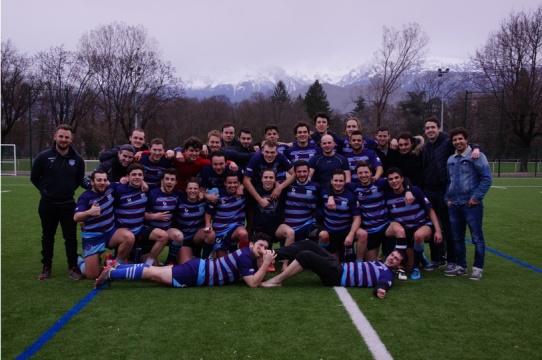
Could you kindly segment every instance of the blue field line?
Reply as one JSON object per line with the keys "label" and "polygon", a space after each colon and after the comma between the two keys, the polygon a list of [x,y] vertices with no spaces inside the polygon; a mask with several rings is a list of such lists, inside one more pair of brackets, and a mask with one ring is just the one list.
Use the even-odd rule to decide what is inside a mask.
{"label": "blue field line", "polygon": [[534,271],[538,273],[542,273],[542,269],[507,254],[493,248],[486,246],[486,250],[494,254],[510,261],[518,265],[526,268],[530,270]]}
{"label": "blue field line", "polygon": [[[534,271],[538,273],[542,273],[542,269],[528,263],[524,261],[507,254],[486,245],[486,250],[491,253],[495,255],[499,256],[512,262],[519,266],[524,267],[530,270]],[[465,242],[469,244],[473,244],[472,240],[467,238]]]}
{"label": "blue field line", "polygon": [[51,327],[47,330],[33,343],[24,350],[21,354],[16,357],[17,360],[21,360],[30,359],[34,355],[50,340],[76,315],[83,309],[87,306],[90,301],[99,293],[100,289],[94,289],[90,292],[67,312]]}

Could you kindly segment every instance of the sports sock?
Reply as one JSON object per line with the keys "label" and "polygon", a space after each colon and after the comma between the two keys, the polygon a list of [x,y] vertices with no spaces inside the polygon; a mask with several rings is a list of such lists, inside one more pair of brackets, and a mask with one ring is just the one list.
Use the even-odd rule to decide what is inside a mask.
{"label": "sports sock", "polygon": [[175,242],[173,241],[169,244],[168,259],[177,259],[177,256],[182,246],[182,242]]}
{"label": "sports sock", "polygon": [[149,266],[152,266],[154,264],[155,260],[155,259],[151,257],[147,257],[145,261],[145,264]]}
{"label": "sports sock", "polygon": [[405,238],[396,238],[396,242],[395,249],[402,250],[406,250],[407,246],[407,239]]}
{"label": "sports sock", "polygon": [[83,257],[79,256],[78,256],[77,260],[77,264],[81,273],[84,274],[85,274],[86,265]]}
{"label": "sports sock", "polygon": [[150,266],[145,264],[141,263],[139,264],[127,264],[119,265],[114,269],[111,270],[108,277],[112,280],[141,280],[144,267],[145,268]]}
{"label": "sports sock", "polygon": [[419,243],[415,243],[413,248],[414,250],[414,267],[419,267],[419,265],[423,262],[424,256],[424,247],[423,243],[417,244]]}

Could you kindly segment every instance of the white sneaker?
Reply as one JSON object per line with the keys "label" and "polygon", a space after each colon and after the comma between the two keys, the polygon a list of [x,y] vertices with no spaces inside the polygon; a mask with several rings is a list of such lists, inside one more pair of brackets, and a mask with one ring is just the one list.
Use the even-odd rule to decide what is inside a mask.
{"label": "white sneaker", "polygon": [[478,281],[481,280],[483,272],[483,269],[476,267],[474,267],[473,266],[471,276],[470,274],[469,279]]}

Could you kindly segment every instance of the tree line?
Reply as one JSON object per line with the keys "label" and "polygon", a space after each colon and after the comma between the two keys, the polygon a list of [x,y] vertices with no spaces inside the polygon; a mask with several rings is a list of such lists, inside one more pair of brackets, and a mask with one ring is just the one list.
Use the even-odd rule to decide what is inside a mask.
{"label": "tree line", "polygon": [[[78,146],[86,157],[94,157],[104,148],[125,141],[133,128],[144,128],[149,137],[163,137],[170,146],[180,144],[189,134],[205,138],[207,131],[230,121],[240,128],[253,129],[256,140],[263,135],[258,133],[266,123],[278,124],[283,141],[293,139],[292,128],[297,121],[309,121],[315,113],[323,111],[331,114],[334,131],[341,133],[344,119],[348,116],[360,117],[368,136],[380,126],[388,126],[394,135],[406,130],[415,134],[421,132],[424,119],[432,115],[440,117],[442,105],[445,128],[465,126],[490,157],[520,157],[526,162],[529,157],[537,157],[542,135],[541,107],[542,101],[541,51],[542,47],[542,6],[532,11],[512,12],[473,55],[466,70],[461,71],[421,70],[429,40],[418,24],[407,24],[399,29],[384,27],[381,48],[374,53],[372,74],[367,85],[359,89],[357,98],[352,99],[354,110],[347,115],[332,110],[322,84],[316,79],[305,94],[292,99],[283,81],[278,81],[272,94],[254,93],[250,99],[234,103],[224,96],[199,99],[185,97],[181,84],[171,64],[160,56],[158,45],[143,27],[118,23],[101,26],[82,36],[75,51],[66,50],[63,46],[57,46],[30,56],[20,53],[11,41],[2,41],[1,87],[2,143],[17,143],[21,155],[28,155],[29,129],[32,133],[33,153],[49,144],[52,129],[61,123],[68,123],[76,129]],[[409,80],[408,91],[403,90]]]}

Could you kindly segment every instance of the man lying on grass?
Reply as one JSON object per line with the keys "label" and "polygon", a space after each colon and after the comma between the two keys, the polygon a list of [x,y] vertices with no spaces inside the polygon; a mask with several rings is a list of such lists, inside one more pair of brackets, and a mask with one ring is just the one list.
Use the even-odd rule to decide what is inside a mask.
{"label": "man lying on grass", "polygon": [[267,249],[267,240],[258,240],[246,247],[219,258],[213,259],[205,259],[195,258],[181,265],[172,265],[160,267],[147,265],[143,263],[137,264],[122,264],[109,266],[104,269],[96,280],[96,288],[110,280],[131,280],[136,281],[147,280],[175,287],[212,286],[220,286],[233,283],[242,277],[245,283],[250,287],[258,287],[264,279],[267,269],[276,256],[275,252]]}
{"label": "man lying on grass", "polygon": [[318,275],[324,286],[367,287],[375,287],[374,294],[382,300],[392,285],[394,277],[393,270],[397,269],[406,258],[405,253],[399,250],[393,250],[383,262],[377,261],[362,261],[348,262],[340,264],[337,257],[333,255],[310,240],[305,240],[277,250],[278,260],[286,259],[291,262],[282,273],[262,283],[261,287],[280,287],[283,281],[306,269],[311,270]]}

